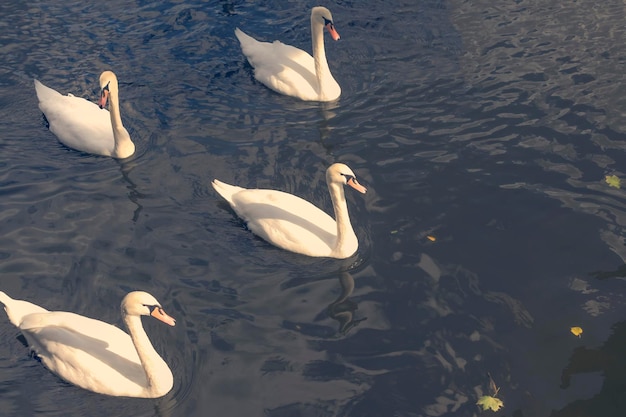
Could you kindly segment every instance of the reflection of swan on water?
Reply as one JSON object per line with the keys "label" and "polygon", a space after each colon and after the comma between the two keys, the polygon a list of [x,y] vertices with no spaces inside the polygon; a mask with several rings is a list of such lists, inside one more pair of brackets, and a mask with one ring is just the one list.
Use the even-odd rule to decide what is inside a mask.
{"label": "reflection of swan on water", "polygon": [[342,289],[341,293],[337,299],[328,306],[328,315],[339,323],[339,332],[345,334],[362,321],[366,320],[367,317],[356,320],[354,320],[354,313],[358,308],[357,303],[348,298],[353,292],[355,284],[352,275],[348,272],[340,272],[339,281]]}
{"label": "reflection of swan on water", "polygon": [[325,150],[327,155],[332,155],[335,147],[337,144],[332,142],[332,132],[335,125],[329,122],[338,115],[334,110],[338,107],[337,102],[327,102],[325,103],[321,103],[318,110],[321,117],[317,122],[317,127],[320,136],[319,143]]}
{"label": "reflection of swan on water", "polygon": [[143,208],[141,200],[147,197],[146,194],[139,191],[136,183],[132,180],[130,175],[137,164],[135,160],[127,160],[125,161],[120,161],[120,170],[124,181],[128,183],[127,189],[129,190],[128,194],[128,198],[136,207],[134,211],[132,219],[133,223],[136,223]]}

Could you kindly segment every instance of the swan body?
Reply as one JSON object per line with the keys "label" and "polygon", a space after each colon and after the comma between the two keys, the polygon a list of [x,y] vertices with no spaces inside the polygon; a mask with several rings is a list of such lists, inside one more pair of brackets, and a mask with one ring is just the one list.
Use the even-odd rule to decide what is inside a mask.
{"label": "swan body", "polygon": [[[73,149],[89,153],[123,159],[132,156],[136,150],[128,132],[123,126],[120,114],[118,82],[114,73],[110,71],[104,71],[100,77],[101,98],[98,105],[82,98],[69,94],[65,96],[36,80],[34,82],[40,108],[48,121],[50,129],[57,137],[61,143]],[[102,110],[108,99],[110,111]]]}
{"label": "swan body", "polygon": [[145,292],[137,291],[129,293],[121,303],[122,316],[131,335],[110,324],[73,313],[60,311],[49,311],[35,304],[21,300],[15,300],[0,291],[0,302],[5,305],[5,310],[11,323],[18,327],[32,349],[48,369],[63,379],[82,388],[99,393],[115,396],[154,398],[163,396],[173,387],[173,376],[168,366],[153,348],[142,326],[140,315],[150,315],[172,326],[176,325],[175,320],[166,314],[153,296]]}
{"label": "swan body", "polygon": [[314,257],[329,257],[343,259],[353,255],[358,247],[358,241],[350,222],[343,186],[348,185],[362,193],[366,193],[366,188],[359,184],[352,170],[344,164],[337,163],[330,166],[326,172],[326,179],[334,209],[335,219],[309,202],[297,196],[277,190],[265,189],[247,189],[214,180],[212,184],[214,188],[230,205],[237,215],[244,220],[251,231],[265,240],[283,249]]}
{"label": "swan body", "polygon": [[302,50],[278,41],[271,43],[258,41],[237,28],[234,32],[240,43],[243,53],[254,69],[255,78],[272,90],[285,95],[292,96],[308,101],[334,101],[341,95],[341,88],[330,72],[325,53],[323,31],[325,27],[335,41],[341,38],[335,29],[330,11],[324,7],[314,7],[311,12],[311,28],[313,56]]}

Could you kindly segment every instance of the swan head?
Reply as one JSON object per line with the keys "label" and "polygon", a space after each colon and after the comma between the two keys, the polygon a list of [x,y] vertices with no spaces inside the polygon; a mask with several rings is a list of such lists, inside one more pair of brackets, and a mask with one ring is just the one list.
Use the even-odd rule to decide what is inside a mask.
{"label": "swan head", "polygon": [[321,6],[317,6],[312,9],[311,16],[311,20],[312,24],[318,25],[320,24],[324,26],[331,36],[334,41],[340,40],[340,36],[336,30],[334,26],[332,15],[330,11],[326,8]]}
{"label": "swan head", "polygon": [[328,184],[338,184],[347,185],[364,194],[368,189],[357,182],[356,176],[353,172],[347,165],[340,163],[335,163],[328,168],[326,172],[326,179]]}
{"label": "swan head", "polygon": [[99,82],[101,93],[100,99],[98,104],[101,109],[105,107],[111,93],[112,91],[115,95],[118,91],[118,81],[116,75],[111,71],[105,71],[100,74]]}
{"label": "swan head", "polygon": [[175,319],[168,315],[163,309],[158,301],[149,293],[141,291],[135,291],[127,294],[122,301],[121,305],[122,315],[125,316],[140,316],[142,315],[151,316],[171,326],[175,326]]}

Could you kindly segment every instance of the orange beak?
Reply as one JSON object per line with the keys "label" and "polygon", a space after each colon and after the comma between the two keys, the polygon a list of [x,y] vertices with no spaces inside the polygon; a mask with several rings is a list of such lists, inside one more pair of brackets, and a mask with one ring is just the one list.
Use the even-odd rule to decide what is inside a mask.
{"label": "orange beak", "polygon": [[347,180],[347,184],[353,188],[361,193],[365,194],[367,190],[365,186],[360,185],[356,179],[357,178],[351,177]]}
{"label": "orange beak", "polygon": [[175,319],[170,316],[160,307],[154,307],[151,313],[151,316],[171,326],[175,326]]}
{"label": "orange beak", "polygon": [[331,35],[332,39],[336,41],[340,39],[340,36],[334,27],[335,26],[331,23],[327,23],[325,26],[330,35]]}

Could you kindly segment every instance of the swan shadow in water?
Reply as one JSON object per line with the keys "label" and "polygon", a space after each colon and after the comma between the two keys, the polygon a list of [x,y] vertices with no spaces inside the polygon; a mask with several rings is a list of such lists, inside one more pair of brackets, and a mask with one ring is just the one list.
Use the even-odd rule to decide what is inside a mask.
{"label": "swan shadow in water", "polygon": [[354,313],[358,308],[358,304],[349,298],[353,291],[355,286],[354,279],[350,273],[346,271],[341,271],[339,274],[339,282],[342,290],[337,299],[330,304],[327,309],[327,312],[330,317],[338,322],[339,326],[338,331],[343,335],[347,334],[352,329],[368,318],[366,317],[354,320]]}
{"label": "swan shadow in water", "polygon": [[[314,321],[323,321],[327,316],[338,322],[338,327],[337,332],[345,336],[350,330],[357,326],[363,321],[367,320],[367,317],[355,319],[355,314],[358,309],[358,303],[349,298],[355,287],[355,281],[351,273],[344,269],[340,269],[328,274],[313,280],[316,281],[325,281],[337,277],[341,288],[341,291],[338,297],[328,305],[324,312],[320,312],[316,317]],[[309,284],[312,280],[310,278],[302,278],[292,279],[287,281],[281,285],[281,290],[283,290]]]}
{"label": "swan shadow in water", "polygon": [[[147,196],[137,191],[137,186],[130,178],[130,174],[137,165],[136,160],[139,154],[138,148],[135,153],[127,158],[119,159],[114,158],[120,167],[120,171],[124,180],[129,184],[128,188],[130,191],[128,195],[129,200],[138,207],[134,210],[134,214],[132,220],[134,224],[136,222],[143,207],[138,201],[138,200]],[[92,158],[113,159],[109,157],[93,154],[72,148],[59,141],[58,144],[69,151],[81,154],[86,157]],[[49,130],[50,126],[49,122],[46,116],[42,112],[43,125]]]}
{"label": "swan shadow in water", "polygon": [[139,216],[143,209],[142,205],[139,201],[147,197],[146,195],[142,193],[137,190],[137,186],[134,181],[130,178],[130,174],[137,165],[135,158],[130,158],[118,161],[120,167],[120,171],[123,179],[128,185],[128,198],[136,207],[133,213],[132,222],[136,223],[139,218]]}

